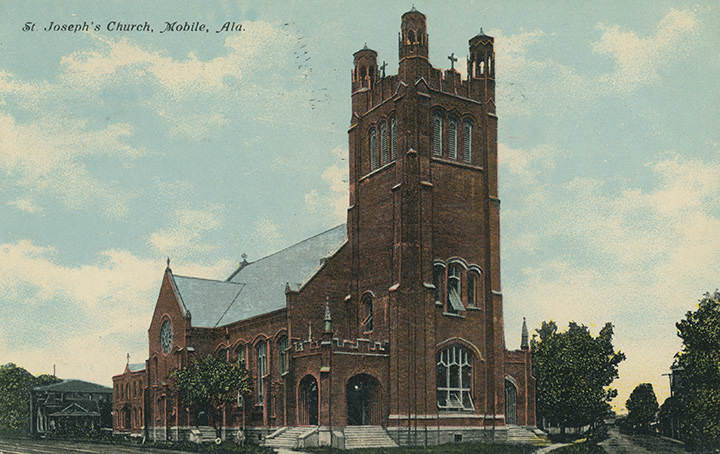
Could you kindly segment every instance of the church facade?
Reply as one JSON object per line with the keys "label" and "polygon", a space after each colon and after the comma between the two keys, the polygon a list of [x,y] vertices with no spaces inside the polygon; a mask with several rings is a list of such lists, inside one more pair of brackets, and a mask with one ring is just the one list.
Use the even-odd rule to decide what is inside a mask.
{"label": "church facade", "polygon": [[[500,282],[500,207],[497,158],[497,116],[495,110],[495,58],[492,37],[481,34],[470,39],[467,78],[453,68],[444,71],[430,66],[426,17],[414,9],[401,16],[398,74],[386,75],[374,51],[365,47],[355,53],[352,74],[352,114],[349,130],[349,204],[346,223],[253,262],[244,261],[226,280],[210,280],[178,275],[166,268],[148,334],[148,361],[113,378],[116,392],[134,388],[127,382],[141,383],[141,396],[126,394],[116,401],[116,430],[142,432],[153,439],[186,439],[194,426],[216,425],[227,438],[242,428],[248,437],[261,437],[287,426],[317,427],[313,436],[318,444],[335,444],[350,425],[379,425],[399,444],[430,444],[501,436],[512,426],[535,426],[535,387],[525,325],[520,350],[505,349],[502,292]],[[253,394],[210,415],[182,405],[172,386],[171,373],[203,354],[243,363],[253,379]]]}

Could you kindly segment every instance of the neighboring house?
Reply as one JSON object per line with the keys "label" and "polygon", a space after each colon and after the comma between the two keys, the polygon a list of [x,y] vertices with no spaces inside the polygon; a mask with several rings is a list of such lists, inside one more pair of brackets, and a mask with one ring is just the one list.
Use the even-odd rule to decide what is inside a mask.
{"label": "neighboring house", "polygon": [[80,380],[71,379],[48,385],[35,387],[31,390],[31,434],[64,433],[99,429],[103,427],[111,427],[112,389],[104,386]]}
{"label": "neighboring house", "polygon": [[115,432],[142,433],[145,426],[144,417],[144,404],[146,384],[146,370],[145,363],[127,363],[124,373],[113,377],[113,427]]}
{"label": "neighboring house", "polygon": [[[535,386],[525,326],[520,350],[505,350],[500,269],[500,247],[494,38],[481,33],[469,40],[468,77],[464,80],[454,68],[443,71],[429,65],[426,17],[414,9],[401,16],[399,73],[390,76],[377,63],[377,53],[366,47],[355,53],[352,74],[352,113],[349,131],[349,203],[347,222],[252,263],[245,260],[225,281],[175,275],[167,263],[148,333],[149,346],[140,416],[149,439],[186,439],[194,426],[218,425],[227,438],[243,427],[249,438],[256,438],[283,426],[317,427],[303,434],[317,444],[336,443],[356,425],[376,425],[400,444],[419,444],[490,438],[502,440],[511,425],[535,426]],[[255,386],[250,397],[221,409],[217,416],[181,405],[170,374],[201,355],[215,355],[245,364]],[[114,378],[118,403],[137,372],[127,368],[124,374]],[[115,430],[126,428],[127,416],[115,420]]]}

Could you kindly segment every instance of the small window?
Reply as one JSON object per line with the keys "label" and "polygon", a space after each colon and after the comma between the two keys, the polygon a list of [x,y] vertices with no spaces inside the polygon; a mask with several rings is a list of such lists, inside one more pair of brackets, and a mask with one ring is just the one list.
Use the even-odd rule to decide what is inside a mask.
{"label": "small window", "polygon": [[460,311],[464,311],[464,307],[462,303],[461,278],[461,274],[460,265],[456,264],[450,264],[448,269],[447,290],[448,288],[447,303],[447,311],[451,313],[456,313]]}
{"label": "small window", "polygon": [[387,129],[386,122],[383,121],[380,125],[380,139],[382,155],[382,165],[390,161],[389,142],[387,134]]}
{"label": "small window", "polygon": [[240,344],[240,345],[236,347],[235,352],[236,356],[236,360],[237,362],[241,367],[246,369],[246,347],[244,344]]}
{"label": "small window", "polygon": [[366,295],[363,300],[363,305],[364,317],[362,325],[363,332],[369,332],[373,331],[373,300],[370,295]]}
{"label": "small window", "polygon": [[217,350],[215,354],[216,358],[223,361],[227,361],[227,349],[225,348],[221,348]]}
{"label": "small window", "polygon": [[371,169],[374,170],[379,167],[379,159],[377,145],[376,129],[372,128],[369,135],[370,156],[371,164]]}
{"label": "small window", "polygon": [[472,162],[472,123],[469,119],[464,121],[463,136],[463,150],[464,160],[469,163]]}
{"label": "small window", "polygon": [[438,156],[442,156],[442,118],[439,113],[433,113],[433,155]]}
{"label": "small window", "polygon": [[445,270],[442,265],[436,264],[433,268],[433,284],[435,288],[434,291],[435,302],[441,304],[442,304],[442,283],[444,279],[444,274]]}
{"label": "small window", "polygon": [[287,337],[283,336],[278,341],[278,347],[279,355],[278,355],[280,363],[280,371],[283,375],[288,370],[287,363],[287,353],[288,341]]}
{"label": "small window", "polygon": [[474,270],[468,273],[468,281],[467,290],[468,306],[474,307],[476,304],[477,278],[477,274]]}
{"label": "small window", "polygon": [[264,378],[267,373],[267,343],[263,341],[259,343],[256,347],[257,363],[257,382],[258,404],[263,406],[264,400]]}
{"label": "small window", "polygon": [[453,159],[457,159],[457,146],[458,128],[458,124],[456,119],[452,118],[449,120],[448,133],[448,139],[449,157]]}
{"label": "small window", "polygon": [[390,143],[391,149],[391,158],[393,161],[397,159],[397,122],[395,118],[392,118],[390,124],[390,131],[391,139]]}

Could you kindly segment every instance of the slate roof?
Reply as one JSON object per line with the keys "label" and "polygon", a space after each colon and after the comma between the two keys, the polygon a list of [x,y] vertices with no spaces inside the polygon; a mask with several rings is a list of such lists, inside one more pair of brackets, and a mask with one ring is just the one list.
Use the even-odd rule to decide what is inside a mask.
{"label": "slate roof", "polygon": [[213,327],[218,326],[218,322],[226,310],[235,300],[243,289],[244,284],[176,275],[172,275],[174,283],[179,295],[181,302],[190,313],[192,326],[197,327]]}
{"label": "slate roof", "polygon": [[265,313],[284,308],[286,304],[285,291],[288,284],[294,289],[298,289],[321,268],[321,260],[333,255],[347,240],[346,224],[342,224],[306,239],[268,256],[238,268],[227,280],[231,282],[246,284],[236,302],[230,306],[218,323],[224,325]]}
{"label": "slate roof", "polygon": [[76,379],[69,379],[56,383],[42,386],[34,387],[33,390],[40,391],[65,392],[94,393],[112,393],[112,388]]}
{"label": "slate roof", "polygon": [[251,263],[244,263],[235,270],[227,280],[221,281],[174,275],[172,277],[182,303],[190,313],[192,326],[197,327],[215,327],[225,325],[284,308],[286,304],[285,291],[287,285],[296,290],[321,268],[321,260],[334,254],[347,240],[345,223],[333,228]]}
{"label": "slate roof", "polygon": [[144,362],[142,363],[132,363],[128,364],[128,367],[129,371],[134,372],[141,371],[145,369],[145,364]]}

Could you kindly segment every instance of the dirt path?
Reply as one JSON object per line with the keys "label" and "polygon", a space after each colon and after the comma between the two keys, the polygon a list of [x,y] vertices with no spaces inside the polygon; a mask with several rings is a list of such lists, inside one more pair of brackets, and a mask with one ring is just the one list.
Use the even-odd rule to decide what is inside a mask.
{"label": "dirt path", "polygon": [[663,454],[686,453],[682,445],[673,442],[662,438],[658,436],[646,435],[626,435],[620,433],[617,427],[611,426],[609,429],[609,438],[598,444],[609,454],[623,454],[627,453],[640,454]]}

